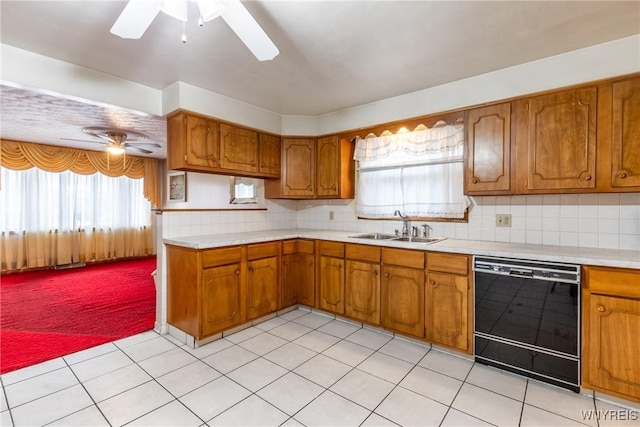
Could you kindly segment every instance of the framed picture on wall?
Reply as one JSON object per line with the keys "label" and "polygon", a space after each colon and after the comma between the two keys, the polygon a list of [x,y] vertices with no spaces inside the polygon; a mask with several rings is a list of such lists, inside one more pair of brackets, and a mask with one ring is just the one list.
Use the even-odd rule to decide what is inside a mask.
{"label": "framed picture on wall", "polygon": [[186,176],[186,172],[168,172],[168,201],[173,202],[186,202],[187,188]]}

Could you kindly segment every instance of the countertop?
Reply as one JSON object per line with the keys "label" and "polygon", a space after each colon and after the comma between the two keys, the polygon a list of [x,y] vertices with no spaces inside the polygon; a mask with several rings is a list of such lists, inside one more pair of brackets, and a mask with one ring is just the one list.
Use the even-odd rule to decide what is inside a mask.
{"label": "countertop", "polygon": [[363,233],[326,230],[298,229],[279,229],[262,231],[209,235],[190,236],[169,238],[164,239],[165,244],[196,249],[206,249],[227,246],[296,238],[301,238],[325,240],[399,248],[425,250],[437,252],[446,252],[536,260],[575,264],[640,269],[640,251],[573,247],[495,242],[451,239],[446,239],[432,244],[401,242],[385,240],[374,240],[360,239],[349,237]]}

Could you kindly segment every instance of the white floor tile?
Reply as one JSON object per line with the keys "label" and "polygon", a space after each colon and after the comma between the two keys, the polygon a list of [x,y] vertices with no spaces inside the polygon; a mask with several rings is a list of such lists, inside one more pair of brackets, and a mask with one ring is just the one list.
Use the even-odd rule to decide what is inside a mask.
{"label": "white floor tile", "polygon": [[93,405],[58,420],[48,425],[48,426],[63,427],[106,427],[110,425],[95,405]]}
{"label": "white floor tile", "polygon": [[97,404],[99,408],[110,423],[117,426],[123,425],[148,413],[168,403],[175,399],[167,391],[154,381],[150,381],[139,386],[105,400]]}
{"label": "white floor tile", "polygon": [[254,327],[250,327],[242,330],[229,335],[225,335],[225,339],[236,344],[237,344],[250,338],[252,338],[263,333],[264,331],[258,328]]}
{"label": "white floor tile", "polygon": [[398,426],[397,424],[375,413],[371,413],[367,419],[361,424],[361,427],[391,427]]}
{"label": "white floor tile", "polygon": [[65,368],[67,365],[63,359],[64,358],[57,358],[51,360],[3,374],[0,378],[2,379],[2,382],[5,387],[14,383],[61,368]]}
{"label": "white floor tile", "polygon": [[442,423],[439,427],[481,427],[486,426],[488,427],[493,425],[488,423],[452,408],[450,408]]}
{"label": "white floor tile", "polygon": [[441,404],[411,391],[398,387],[392,391],[390,395],[385,399],[375,411],[378,414],[402,426],[438,426],[443,419],[447,411],[447,406]]}
{"label": "white floor tile", "polygon": [[294,373],[288,373],[257,392],[258,395],[289,415],[292,416],[314,399],[326,389]]}
{"label": "white floor tile", "polygon": [[279,316],[260,323],[255,325],[254,327],[260,329],[264,331],[268,331],[274,328],[282,325],[288,322],[289,321],[285,319],[280,316]]}
{"label": "white floor tile", "polygon": [[84,382],[83,385],[95,402],[100,402],[128,390],[136,387],[153,379],[148,374],[136,364],[132,364],[90,380]]}
{"label": "white floor tile", "polygon": [[337,394],[350,400],[370,410],[374,410],[391,391],[396,385],[365,372],[354,369],[333,385],[330,390]]}
{"label": "white floor tile", "polygon": [[636,426],[640,425],[640,409],[631,409],[622,407],[606,402],[595,400],[596,409],[600,412],[596,412],[600,414],[599,421],[599,427],[620,426]]}
{"label": "white floor tile", "polygon": [[272,335],[268,333],[263,333],[261,334],[246,340],[238,344],[240,346],[254,353],[259,355],[263,355],[276,349],[288,343],[288,341],[276,336]]}
{"label": "white floor tile", "polygon": [[212,342],[196,348],[192,348],[186,345],[182,346],[181,348],[198,358],[201,359],[223,350],[234,345],[233,343],[224,338],[222,338]]}
{"label": "white floor tile", "polygon": [[201,361],[197,361],[167,374],[157,378],[158,382],[176,397],[180,397],[187,393],[192,391],[220,377],[220,373],[208,365]]}
{"label": "white floor tile", "polygon": [[181,398],[181,402],[199,417],[206,421],[210,420],[232,406],[243,400],[251,394],[248,390],[225,377],[221,377],[189,393]]}
{"label": "white floor tile", "polygon": [[430,350],[419,363],[418,365],[463,381],[466,378],[474,363],[473,361],[452,355],[436,350]]}
{"label": "white floor tile", "polygon": [[118,348],[123,349],[149,340],[154,339],[160,336],[159,334],[152,330],[150,330],[145,332],[135,335],[118,340],[117,340],[112,343],[118,347]]}
{"label": "white floor tile", "polygon": [[360,424],[369,416],[370,411],[330,391],[326,391],[295,415],[295,419],[299,421],[306,426],[355,426]]}
{"label": "white floor tile", "polygon": [[128,356],[136,362],[138,362],[174,349],[178,347],[163,337],[157,335],[157,337],[126,347],[122,349]]}
{"label": "white floor tile", "polygon": [[361,328],[361,327],[351,323],[346,322],[339,320],[334,320],[317,329],[318,331],[326,333],[337,337],[343,339],[347,337]]}
{"label": "white floor tile", "polygon": [[570,427],[573,426],[577,427],[585,425],[575,421],[533,406],[525,404],[522,413],[520,426],[525,427],[550,426],[559,427],[564,426]]}
{"label": "white floor tile", "polygon": [[179,402],[175,400],[141,417],[136,419],[126,426],[138,426],[143,427],[154,426],[197,427],[202,425],[203,421],[199,418],[187,408]]}
{"label": "white floor tile", "polygon": [[428,347],[417,344],[398,338],[394,338],[379,349],[380,352],[403,360],[413,364],[417,363],[430,351]]}
{"label": "white floor tile", "polygon": [[292,343],[289,343],[263,356],[264,358],[273,362],[289,370],[292,370],[313,357],[318,354],[316,352]]}
{"label": "white floor tile", "polygon": [[323,352],[324,355],[332,358],[346,364],[354,367],[363,361],[374,352],[370,349],[344,340],[337,343]]}
{"label": "white floor tile", "polygon": [[149,358],[139,362],[139,366],[155,378],[195,362],[197,358],[180,348],[175,348],[171,350]]}
{"label": "white floor tile", "polygon": [[284,423],[279,427],[305,427],[303,424],[296,420],[292,417],[293,418],[290,418]]}
{"label": "white floor tile", "polygon": [[228,377],[237,382],[246,388],[254,392],[262,388],[287,373],[287,370],[263,358],[259,358],[227,374]]}
{"label": "white floor tile", "polygon": [[310,328],[315,329],[320,327],[332,321],[333,318],[320,314],[316,313],[310,313],[303,316],[301,316],[293,320],[294,322]]}
{"label": "white floor tile", "polygon": [[527,387],[525,399],[525,403],[582,423],[597,426],[597,420],[582,420],[582,411],[587,411],[596,409],[593,399],[588,397],[582,396],[576,393],[533,380],[530,380]]}
{"label": "white floor tile", "polygon": [[208,364],[221,373],[225,374],[257,358],[257,355],[249,351],[238,346],[235,345],[202,359],[202,361]]}
{"label": "white floor tile", "polygon": [[5,388],[5,392],[9,407],[12,408],[48,395],[72,386],[78,384],[78,381],[69,368],[63,368],[30,378],[8,386]]}
{"label": "white floor tile", "polygon": [[108,343],[101,345],[81,351],[64,356],[63,359],[70,365],[98,356],[118,350],[118,348],[112,343]]}
{"label": "white floor tile", "polygon": [[365,328],[361,328],[352,334],[347,337],[346,340],[369,348],[375,350],[377,350],[393,338],[393,336],[389,334],[374,331]]}
{"label": "white floor tile", "polygon": [[269,333],[275,335],[288,341],[292,341],[312,331],[312,329],[298,324],[293,322],[290,322],[270,330]]}
{"label": "white floor tile", "polygon": [[300,309],[298,309],[300,308],[293,310],[279,316],[280,317],[285,320],[290,321],[302,316],[309,314],[309,311]]}
{"label": "white floor tile", "polygon": [[65,389],[37,400],[22,405],[11,410],[13,421],[16,426],[42,426],[60,419],[76,412],[82,409],[92,406],[93,402],[81,385],[76,385]]}
{"label": "white floor tile", "polygon": [[476,363],[471,370],[466,379],[467,382],[475,385],[517,400],[523,401],[527,384],[527,379],[523,377],[492,367]]}
{"label": "white floor tile", "polygon": [[89,380],[124,367],[133,364],[133,361],[125,354],[121,350],[109,353],[72,365],[71,368],[80,381],[83,382]]}
{"label": "white floor tile", "polygon": [[317,352],[322,352],[336,343],[341,340],[340,338],[314,330],[300,337],[293,341],[293,343]]}
{"label": "white floor tile", "polygon": [[319,355],[309,360],[294,370],[298,374],[326,388],[330,387],[334,383],[352,369],[350,366],[320,354]]}
{"label": "white floor tile", "polygon": [[420,394],[448,406],[452,403],[463,383],[458,380],[418,366],[417,366],[400,382],[400,386]]}
{"label": "white floor tile", "polygon": [[13,421],[12,421],[10,412],[8,410],[0,412],[0,425],[4,427],[12,427],[14,426]]}
{"label": "white floor tile", "polygon": [[361,370],[396,384],[404,378],[414,366],[414,365],[405,361],[377,352],[369,357],[356,367]]}
{"label": "white floor tile", "polygon": [[254,395],[246,399],[219,415],[209,422],[208,425],[213,426],[278,426],[288,419],[288,415],[262,399]]}
{"label": "white floor tile", "polygon": [[6,411],[8,408],[8,404],[6,398],[4,387],[1,387],[0,390],[0,412]]}
{"label": "white floor tile", "polygon": [[519,423],[523,403],[472,385],[465,383],[460,390],[452,405],[453,408],[473,416],[489,423],[500,426],[513,426]]}

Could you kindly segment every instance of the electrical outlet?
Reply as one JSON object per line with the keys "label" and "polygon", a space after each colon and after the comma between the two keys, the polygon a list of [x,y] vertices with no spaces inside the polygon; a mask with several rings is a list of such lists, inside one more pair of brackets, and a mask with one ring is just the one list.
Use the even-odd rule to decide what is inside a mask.
{"label": "electrical outlet", "polygon": [[511,214],[497,214],[496,217],[496,227],[511,227]]}
{"label": "electrical outlet", "polygon": [[334,215],[335,217],[334,211],[329,211],[329,220],[334,220]]}

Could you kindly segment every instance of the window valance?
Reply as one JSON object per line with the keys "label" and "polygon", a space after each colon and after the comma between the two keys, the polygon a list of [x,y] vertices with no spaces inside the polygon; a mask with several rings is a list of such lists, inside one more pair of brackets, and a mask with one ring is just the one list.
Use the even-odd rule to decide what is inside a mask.
{"label": "window valance", "polygon": [[157,207],[161,206],[161,200],[158,176],[158,160],[127,155],[123,156],[113,156],[103,151],[92,151],[30,143],[2,140],[0,164],[4,167],[14,170],[25,170],[34,167],[50,172],[62,172],[68,170],[78,174],[89,175],[98,172],[104,175],[112,177],[126,176],[135,179],[144,178],[144,195],[152,205]]}

